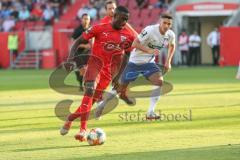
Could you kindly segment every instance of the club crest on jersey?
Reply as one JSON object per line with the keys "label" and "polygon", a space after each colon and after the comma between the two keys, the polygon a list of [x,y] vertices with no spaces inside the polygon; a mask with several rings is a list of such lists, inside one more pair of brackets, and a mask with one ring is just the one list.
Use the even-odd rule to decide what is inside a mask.
{"label": "club crest on jersey", "polygon": [[107,37],[109,33],[103,32],[103,36],[104,35]]}
{"label": "club crest on jersey", "polygon": [[122,36],[121,37],[121,42],[124,42],[127,38],[128,37]]}

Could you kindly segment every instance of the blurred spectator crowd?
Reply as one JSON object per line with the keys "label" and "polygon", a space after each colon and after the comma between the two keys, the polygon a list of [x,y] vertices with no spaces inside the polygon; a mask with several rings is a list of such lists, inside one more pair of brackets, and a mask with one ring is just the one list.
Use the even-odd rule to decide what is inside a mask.
{"label": "blurred spectator crowd", "polygon": [[[77,18],[80,19],[84,13],[88,13],[90,16],[92,20],[97,20],[105,16],[105,12],[106,12],[104,4],[105,4],[106,0],[89,0],[89,4],[83,4],[82,6],[79,10],[77,14]],[[168,10],[169,4],[173,1],[171,0],[135,0],[136,8],[137,9],[151,9],[156,8]],[[117,3],[118,5],[122,5],[128,7],[129,2],[130,4],[129,0],[111,0]]]}
{"label": "blurred spectator crowd", "polygon": [[[154,1],[148,0],[135,0],[137,4],[137,5],[140,9],[145,8],[150,8],[148,9],[157,8],[164,9],[168,9],[169,5],[171,1],[172,0],[158,0]],[[123,1],[125,0],[121,0]]]}
{"label": "blurred spectator crowd", "polygon": [[[71,4],[72,0],[0,0],[0,32],[8,32],[14,30],[18,30],[18,24],[23,24],[26,22],[42,22],[46,25],[51,25],[55,20],[59,19],[59,17],[63,12],[64,6]],[[106,12],[104,3],[105,4],[106,0],[89,0],[89,4],[83,4],[81,8],[79,9],[77,14],[77,18],[81,19],[82,14],[88,13],[93,21],[96,21],[105,16]],[[131,0],[133,1],[125,0],[115,0],[116,4],[123,5],[129,7],[130,1],[131,3],[134,1],[136,9],[140,10],[145,9],[157,9],[155,8],[163,9],[167,9],[172,0]]]}
{"label": "blurred spectator crowd", "polygon": [[20,22],[35,21],[42,21],[47,25],[51,25],[51,23],[55,20],[53,19],[58,19],[63,10],[64,5],[65,5],[70,2],[67,0],[1,0],[0,3],[0,31],[2,32],[6,32],[11,31],[15,29],[16,23]]}

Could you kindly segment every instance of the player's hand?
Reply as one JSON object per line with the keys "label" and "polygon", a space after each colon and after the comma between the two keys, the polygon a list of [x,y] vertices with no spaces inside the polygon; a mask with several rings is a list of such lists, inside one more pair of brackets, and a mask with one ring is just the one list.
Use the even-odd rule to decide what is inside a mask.
{"label": "player's hand", "polygon": [[119,82],[117,82],[113,84],[113,89],[117,91],[118,91],[120,85]]}
{"label": "player's hand", "polygon": [[68,61],[63,63],[63,68],[68,72],[69,72],[73,71],[75,67],[75,63],[71,61]]}
{"label": "player's hand", "polygon": [[160,53],[161,52],[157,49],[150,49],[148,52],[148,53],[156,55],[159,55]]}
{"label": "player's hand", "polygon": [[91,47],[91,45],[89,44],[81,44],[77,47],[80,48],[90,49]]}
{"label": "player's hand", "polygon": [[84,75],[86,71],[86,67],[84,66],[80,68],[79,71],[81,76],[83,76]]}
{"label": "player's hand", "polygon": [[154,55],[159,55],[160,53],[161,52],[157,49],[154,49],[154,53],[153,51]]}
{"label": "player's hand", "polygon": [[166,62],[164,66],[165,73],[166,72],[167,72],[171,70],[171,63],[170,62]]}

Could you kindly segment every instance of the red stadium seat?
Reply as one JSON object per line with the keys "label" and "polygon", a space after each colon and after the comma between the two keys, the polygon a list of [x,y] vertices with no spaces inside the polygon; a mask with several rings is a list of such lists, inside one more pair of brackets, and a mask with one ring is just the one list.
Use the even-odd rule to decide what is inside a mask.
{"label": "red stadium seat", "polygon": [[138,27],[140,26],[134,28],[138,33],[142,33],[141,32],[143,28],[144,27]]}
{"label": "red stadium seat", "polygon": [[150,15],[150,10],[148,9],[141,9],[140,12],[140,17],[143,18],[148,18]]}
{"label": "red stadium seat", "polygon": [[151,17],[147,18],[144,18],[143,21],[143,26],[146,27],[144,26],[155,24],[157,20],[156,21],[156,17]]}
{"label": "red stadium seat", "polygon": [[123,6],[128,7],[128,2],[130,1],[126,0],[119,0],[118,3],[119,5]]}
{"label": "red stadium seat", "polygon": [[159,1],[157,0],[149,0],[150,2],[149,3],[153,5],[154,5]]}
{"label": "red stadium seat", "polygon": [[35,22],[32,22],[30,21],[26,23],[27,25],[27,29],[34,29],[35,25]]}
{"label": "red stadium seat", "polygon": [[36,26],[40,27],[44,27],[45,23],[42,21],[37,21],[36,24]]}
{"label": "red stadium seat", "polygon": [[133,19],[138,20],[140,16],[140,10],[139,9],[135,9],[135,10],[130,11],[130,19]]}
{"label": "red stadium seat", "polygon": [[26,23],[22,21],[18,21],[15,26],[15,28],[17,31],[21,31],[24,30],[25,24]]}
{"label": "red stadium seat", "polygon": [[88,0],[82,0],[80,1],[81,0],[77,1],[72,5],[70,6],[69,7],[67,11],[60,19],[61,20],[65,20],[69,21],[70,20],[74,20],[76,18],[78,10],[82,7],[82,4],[88,4]]}
{"label": "red stadium seat", "polygon": [[161,9],[155,8],[157,9],[152,9],[150,13],[150,16],[153,17],[159,17],[162,11]]}
{"label": "red stadium seat", "polygon": [[137,27],[142,27],[142,23],[143,23],[141,19],[137,18],[139,19],[130,19],[129,24],[131,24],[134,28]]}
{"label": "red stadium seat", "polygon": [[128,9],[131,11],[137,8],[137,5],[135,0],[130,0],[128,5]]}

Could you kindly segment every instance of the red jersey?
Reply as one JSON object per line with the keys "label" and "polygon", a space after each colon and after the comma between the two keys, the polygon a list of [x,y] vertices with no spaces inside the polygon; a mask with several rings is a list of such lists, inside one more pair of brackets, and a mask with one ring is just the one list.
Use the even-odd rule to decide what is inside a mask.
{"label": "red jersey", "polygon": [[93,47],[92,54],[100,58],[104,58],[104,62],[110,62],[111,59],[114,55],[119,54],[123,54],[123,50],[128,51],[133,43],[134,37],[126,28],[120,29],[122,30],[117,30],[113,29],[110,23],[106,24],[102,24],[96,25],[92,27],[82,34],[82,35],[85,40],[89,40],[94,37],[95,37],[95,41]]}
{"label": "red jersey", "polygon": [[125,28],[118,30],[113,29],[111,24],[109,23],[105,23],[107,24],[102,24],[96,25],[92,27],[82,34],[82,37],[87,40],[88,40],[94,37],[95,38],[94,43],[92,50],[92,55],[97,56],[103,63],[103,68],[106,72],[110,72],[113,58],[115,55],[124,54],[124,51],[129,52],[131,51],[131,46],[134,40],[134,35]]}
{"label": "red jersey", "polygon": [[100,21],[100,24],[109,23],[113,22],[112,21],[112,17],[108,16],[103,17]]}

